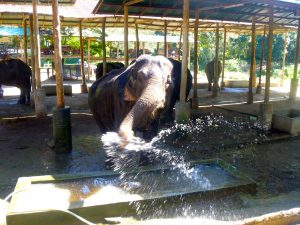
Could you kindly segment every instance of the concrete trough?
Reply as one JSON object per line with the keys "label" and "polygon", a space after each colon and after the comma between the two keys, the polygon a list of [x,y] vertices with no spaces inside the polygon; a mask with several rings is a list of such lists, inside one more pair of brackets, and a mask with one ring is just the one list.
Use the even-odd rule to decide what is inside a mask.
{"label": "concrete trough", "polygon": [[109,171],[79,174],[55,175],[19,178],[6,217],[7,221],[7,225],[44,225],[61,224],[62,220],[65,225],[78,224],[78,220],[62,210],[69,210],[91,221],[98,222],[107,217],[111,217],[136,215],[136,203],[147,205],[147,209],[158,207],[160,204],[164,204],[193,200],[203,198],[207,198],[220,197],[227,194],[238,192],[255,193],[256,189],[255,182],[240,172],[234,167],[220,160],[207,160],[203,161],[192,162],[189,168],[194,181],[187,180],[186,176],[180,177],[178,171],[166,167],[152,168],[141,168],[133,170],[127,170],[124,178],[120,179],[119,174]]}
{"label": "concrete trough", "polygon": [[272,128],[278,130],[282,131],[287,132],[293,135],[296,135],[300,133],[300,110],[298,109],[291,109],[287,110],[283,110],[275,112],[274,113],[272,117]]}
{"label": "concrete trough", "polygon": [[[56,85],[52,84],[45,84],[47,85],[43,85],[42,87],[45,91],[46,92],[46,96],[51,96],[56,95]],[[64,95],[68,96],[72,96],[72,85],[68,85],[64,84]]]}

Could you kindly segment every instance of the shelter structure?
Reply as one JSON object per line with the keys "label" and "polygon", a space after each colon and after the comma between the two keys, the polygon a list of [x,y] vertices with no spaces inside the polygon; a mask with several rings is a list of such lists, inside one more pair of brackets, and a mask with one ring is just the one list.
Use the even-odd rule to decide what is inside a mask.
{"label": "shelter structure", "polygon": [[[197,24],[199,19],[214,20],[216,24],[216,35],[219,36],[219,23],[222,21],[229,21],[235,23],[251,23],[252,40],[251,61],[251,66],[249,80],[249,84],[248,103],[253,103],[252,90],[254,75],[254,69],[255,37],[258,24],[264,29],[264,25],[268,26],[268,38],[267,69],[265,95],[265,100],[261,108],[261,113],[263,118],[268,121],[272,118],[272,105],[269,101],[270,82],[272,53],[272,44],[274,29],[276,27],[298,27],[298,36],[296,45],[295,68],[293,78],[291,82],[290,99],[295,99],[298,83],[297,74],[300,34],[300,4],[278,0],[204,0],[200,1],[192,0],[163,1],[155,0],[132,0],[126,1],[100,0],[92,13],[120,16],[124,16],[124,42],[127,42],[128,19],[128,15],[140,17],[145,16],[154,17],[162,19],[169,18],[182,18],[183,47],[181,96],[183,96],[187,73],[188,41],[188,34],[190,26],[189,21],[190,18],[195,19]],[[218,90],[217,91],[216,78],[214,84],[213,96],[217,96]],[[200,28],[194,25],[194,34]],[[219,45],[219,40],[217,37],[216,46],[216,50]],[[217,70],[217,57],[216,56],[215,69],[215,73]],[[124,50],[125,54],[128,51],[125,44]],[[197,38],[195,38],[195,46],[197,46]]]}

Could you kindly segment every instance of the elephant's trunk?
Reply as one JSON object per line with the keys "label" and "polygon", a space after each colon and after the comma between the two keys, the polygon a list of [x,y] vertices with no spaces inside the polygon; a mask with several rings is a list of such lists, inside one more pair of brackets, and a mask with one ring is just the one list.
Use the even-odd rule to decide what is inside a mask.
{"label": "elephant's trunk", "polygon": [[144,90],[142,94],[137,100],[133,107],[124,119],[120,126],[119,133],[123,140],[123,145],[126,145],[128,142],[134,135],[133,129],[140,127],[144,127],[148,124],[150,124],[149,120],[153,120],[156,116],[157,112],[165,107],[166,99],[166,92],[164,87],[165,85],[160,82],[153,82],[149,85]]}

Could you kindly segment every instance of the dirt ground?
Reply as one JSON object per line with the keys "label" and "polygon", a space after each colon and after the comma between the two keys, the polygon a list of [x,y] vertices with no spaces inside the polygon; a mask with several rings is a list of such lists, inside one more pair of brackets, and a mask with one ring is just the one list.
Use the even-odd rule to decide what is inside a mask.
{"label": "dirt ground", "polygon": [[[19,177],[51,174],[74,173],[104,170],[104,164],[105,156],[100,138],[101,134],[87,106],[87,94],[75,94],[65,97],[66,105],[71,106],[72,118],[73,151],[69,154],[57,154],[48,146],[52,136],[52,123],[51,110],[55,105],[55,96],[45,98],[49,115],[45,118],[35,118],[34,109],[28,106],[21,106],[16,104],[18,96],[5,96],[0,101],[0,187],[0,200],[12,191]],[[237,208],[238,213],[245,215],[258,215],[265,212],[296,207],[300,207],[300,136],[292,137],[284,133],[276,132],[272,134],[267,134],[267,138],[278,139],[277,141],[268,140],[254,145],[237,144],[229,148],[212,148],[215,144],[211,138],[212,147],[202,151],[193,150],[189,157],[199,159],[219,157],[231,163],[258,183],[258,194],[254,197],[244,196],[240,198],[244,206],[250,210],[243,211]],[[198,90],[200,115],[211,115],[211,113],[233,119],[244,115],[215,107],[210,106],[223,103],[229,104],[246,101],[246,89],[226,89],[217,99],[212,99],[206,90]],[[288,93],[271,92],[271,100],[287,100]],[[263,95],[255,95],[253,100],[258,101],[263,100]],[[235,138],[230,141],[236,143]],[[131,223],[124,220],[124,224]]]}

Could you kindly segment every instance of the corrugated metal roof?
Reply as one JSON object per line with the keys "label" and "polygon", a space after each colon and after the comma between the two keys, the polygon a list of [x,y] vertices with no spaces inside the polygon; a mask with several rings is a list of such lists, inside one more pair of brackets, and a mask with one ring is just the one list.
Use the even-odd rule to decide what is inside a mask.
{"label": "corrugated metal roof", "polygon": [[[274,21],[276,25],[293,26],[297,26],[300,13],[300,5],[292,2],[287,2],[276,0],[196,0],[190,0],[190,18],[195,18],[195,9],[200,8],[200,19],[225,21],[244,22],[251,23],[252,20],[252,16],[256,16],[257,22],[264,24],[268,23],[268,11],[270,7],[270,3],[274,5]],[[165,17],[169,17],[182,18],[182,10],[183,0],[142,0],[129,6],[129,15],[142,16]],[[123,4],[131,1],[109,0],[100,0],[98,3],[93,12],[99,14],[124,15]]]}

